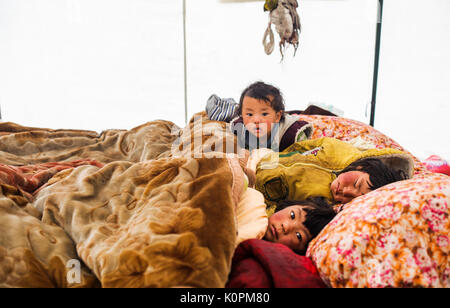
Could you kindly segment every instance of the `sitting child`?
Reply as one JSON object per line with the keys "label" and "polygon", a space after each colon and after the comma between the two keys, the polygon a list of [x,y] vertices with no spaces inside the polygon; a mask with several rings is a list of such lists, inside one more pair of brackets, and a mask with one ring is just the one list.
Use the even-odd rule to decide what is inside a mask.
{"label": "sitting child", "polygon": [[307,139],[312,135],[312,125],[300,120],[298,115],[293,115],[285,114],[285,108],[283,98],[279,89],[263,82],[255,82],[242,91],[240,100],[235,112],[236,118],[231,121],[231,127],[233,131],[237,136],[240,147],[251,150],[258,148],[270,148],[276,151],[282,151],[295,142]]}
{"label": "sitting child", "polygon": [[370,149],[362,151],[346,142],[331,138],[324,137],[317,139],[304,141],[296,143],[281,153],[271,153],[265,156],[258,162],[252,162],[256,175],[256,181],[255,188],[263,194],[268,207],[268,216],[274,211],[276,202],[283,200],[305,200],[312,197],[325,197],[329,202],[338,203],[346,203],[357,197],[390,183],[412,177],[414,164],[411,156],[398,150],[386,148],[382,149]]}
{"label": "sitting child", "polygon": [[300,254],[305,254],[310,241],[317,236],[322,229],[333,219],[336,214],[332,206],[326,202],[323,198],[313,198],[303,201],[293,201],[285,200],[278,203],[274,214],[269,217],[267,230],[264,236],[265,240],[286,245],[294,251]]}

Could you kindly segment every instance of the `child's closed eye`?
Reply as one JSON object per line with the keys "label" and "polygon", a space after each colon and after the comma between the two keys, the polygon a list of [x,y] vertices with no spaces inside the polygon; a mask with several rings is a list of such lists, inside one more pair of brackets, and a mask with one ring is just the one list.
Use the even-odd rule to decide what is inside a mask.
{"label": "child's closed eye", "polygon": [[360,188],[361,184],[361,181],[359,177],[356,181],[355,179],[354,186],[356,188]]}

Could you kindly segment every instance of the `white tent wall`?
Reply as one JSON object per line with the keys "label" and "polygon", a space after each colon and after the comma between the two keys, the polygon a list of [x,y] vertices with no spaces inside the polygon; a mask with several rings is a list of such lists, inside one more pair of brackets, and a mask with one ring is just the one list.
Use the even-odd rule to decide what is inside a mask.
{"label": "white tent wall", "polygon": [[[182,0],[0,0],[0,105],[4,121],[12,121],[23,125],[56,128],[79,128],[99,131],[110,128],[128,129],[154,119],[168,119],[181,126],[185,124],[184,103],[184,77]],[[217,0],[186,0],[187,88],[188,117],[204,108],[207,99],[211,94],[238,99],[242,89],[255,80],[262,80],[280,87],[284,95],[287,109],[303,109],[312,102],[331,104],[344,111],[344,116],[368,123],[372,85],[377,0],[301,0],[299,10],[303,28],[297,53],[294,58],[292,46],[288,48],[283,63],[277,46],[270,57],[263,52],[262,40],[269,16],[262,8],[262,2],[227,3]],[[421,158],[434,153],[450,159],[450,139],[447,135],[449,108],[450,0],[396,0],[385,2],[384,7],[375,127],[394,139]]]}
{"label": "white tent wall", "polygon": [[0,103],[2,110],[3,121],[12,121],[22,125],[55,128],[74,128],[100,131],[111,128],[131,128],[156,118],[169,119],[180,124],[184,122],[182,11],[181,1],[122,0],[0,0]]}
{"label": "white tent wall", "polygon": [[331,104],[345,111],[345,116],[357,119],[365,120],[365,109],[370,100],[373,64],[376,15],[376,1],[300,1],[299,13],[303,27],[299,47],[295,56],[293,46],[289,47],[282,63],[278,45],[278,37],[275,33],[275,49],[270,56],[266,56],[262,43],[263,35],[268,23],[268,13],[263,11],[263,2],[233,3],[224,4],[217,1],[188,1],[188,79],[189,111],[193,112],[205,104],[208,95],[214,93],[223,97],[232,97],[238,100],[243,89],[253,81],[260,80],[276,85],[283,92],[287,109],[305,109],[310,102]]}
{"label": "white tent wall", "polygon": [[421,159],[426,159],[429,155],[436,154],[450,161],[450,126],[449,122],[450,112],[450,0],[432,0],[428,1],[412,0],[396,0],[384,2],[383,23],[378,90],[375,119],[375,128],[389,135]]}

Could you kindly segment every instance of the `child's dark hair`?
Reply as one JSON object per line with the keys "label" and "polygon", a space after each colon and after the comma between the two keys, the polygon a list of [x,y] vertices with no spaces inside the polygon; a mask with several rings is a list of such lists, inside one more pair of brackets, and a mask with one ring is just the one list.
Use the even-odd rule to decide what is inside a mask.
{"label": "child's dark hair", "polygon": [[354,162],[338,173],[337,172],[337,176],[343,173],[351,171],[361,171],[369,174],[369,179],[371,183],[368,187],[372,190],[374,190],[391,183],[407,179],[407,175],[401,170],[396,170],[390,167],[383,163],[380,159],[374,158],[364,158],[366,159],[361,159]]}
{"label": "child's dark hair", "polygon": [[284,118],[284,113],[285,109],[284,100],[282,94],[279,89],[272,85],[259,81],[250,85],[242,91],[240,99],[238,108],[236,109],[235,116],[242,116],[242,111],[243,101],[245,96],[251,97],[260,100],[262,100],[270,104],[271,107],[277,112],[281,112],[281,120],[285,119]]}
{"label": "child's dark hair", "polygon": [[[320,232],[336,215],[336,213],[332,205],[327,202],[325,198],[321,197],[316,197],[301,201],[287,200],[282,200],[277,204],[275,212],[277,212],[287,207],[295,205],[299,205],[304,206],[303,210],[307,213],[303,225],[307,228],[311,235],[311,239],[315,238]],[[298,253],[303,254],[307,251],[302,251]]]}

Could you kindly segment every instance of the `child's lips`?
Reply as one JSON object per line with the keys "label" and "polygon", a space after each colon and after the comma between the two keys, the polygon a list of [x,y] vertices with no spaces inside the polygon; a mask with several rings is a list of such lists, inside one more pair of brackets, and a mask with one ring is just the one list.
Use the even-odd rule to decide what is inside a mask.
{"label": "child's lips", "polygon": [[260,135],[264,135],[264,130],[261,128],[254,128],[253,130],[253,134],[258,136]]}
{"label": "child's lips", "polygon": [[278,234],[275,227],[273,226],[275,225],[271,225],[271,228],[272,234],[274,237],[274,238],[278,239]]}
{"label": "child's lips", "polygon": [[335,196],[338,195],[340,184],[339,180],[336,185],[336,187],[334,192]]}

